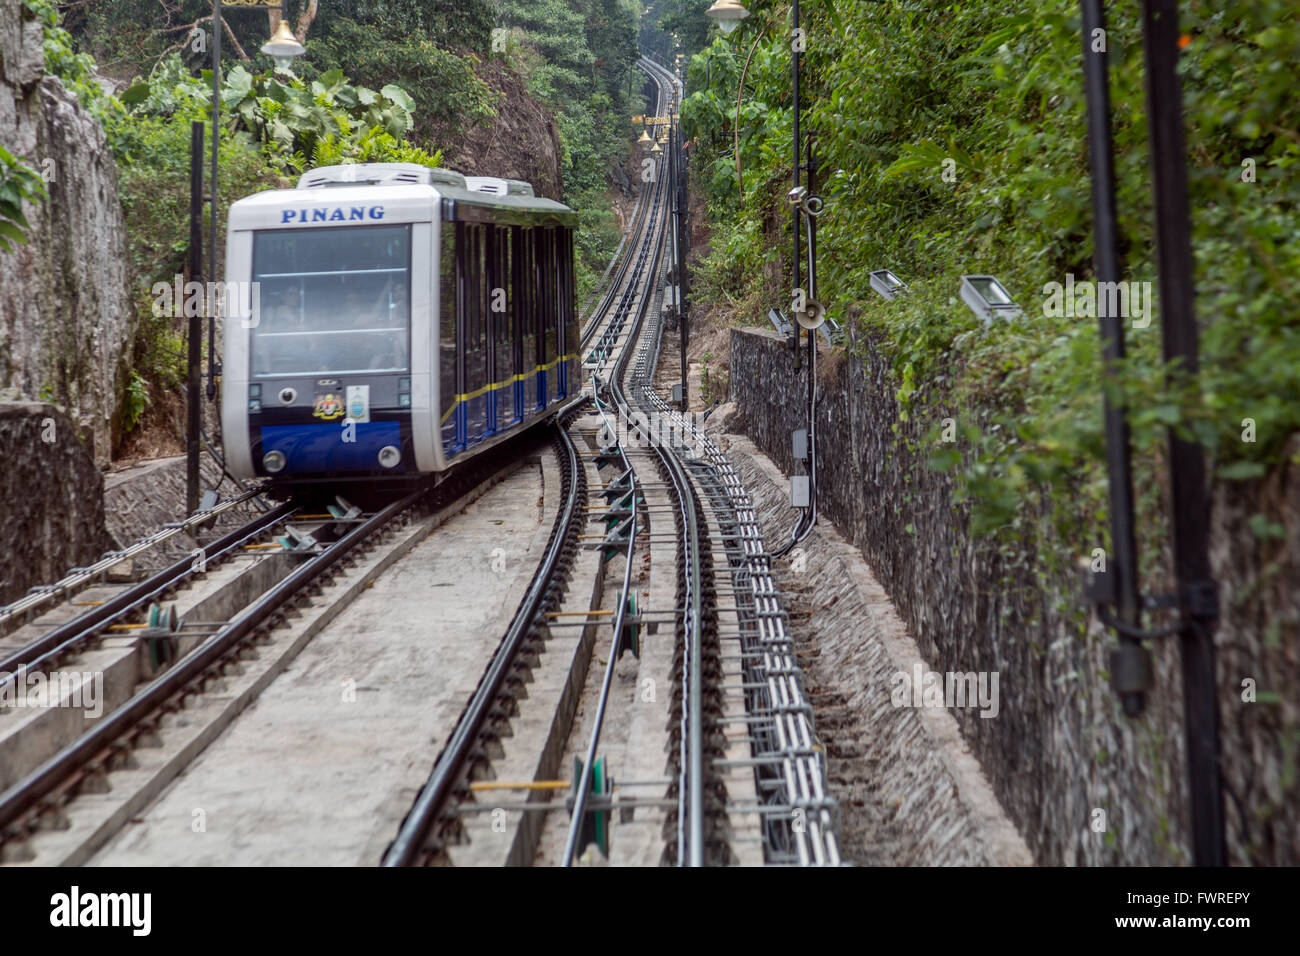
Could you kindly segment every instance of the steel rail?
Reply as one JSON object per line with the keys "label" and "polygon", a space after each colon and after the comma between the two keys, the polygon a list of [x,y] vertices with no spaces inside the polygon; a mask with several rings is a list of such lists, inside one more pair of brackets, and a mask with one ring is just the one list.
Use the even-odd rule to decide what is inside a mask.
{"label": "steel rail", "polygon": [[[627,296],[627,288],[623,284],[633,260],[630,246],[624,253],[614,280],[601,300],[600,305],[583,333],[581,340],[582,350],[586,350],[595,333],[599,327],[619,289],[623,289],[624,294],[621,298],[619,307],[611,318],[618,315],[624,308],[622,302]],[[637,235],[644,230],[645,222],[653,216],[653,211],[658,209],[662,201],[663,185],[662,177],[656,177],[655,188],[649,202],[645,202],[645,194],[638,198],[638,205],[632,226]],[[662,108],[663,90],[660,86],[659,99],[656,105],[656,113]],[[630,229],[628,235],[635,234]]]}
{"label": "steel rail", "polygon": [[[638,195],[627,232],[622,236],[600,280],[606,287],[595,310],[584,309],[582,315],[592,316],[582,334],[582,343],[584,347],[600,319],[607,310],[608,304],[618,286],[622,273],[622,264],[626,262],[629,254],[628,243],[629,237],[639,235],[642,228],[641,224],[646,213],[646,195],[643,193]],[[609,279],[616,265],[620,266],[619,277],[611,283]],[[595,295],[594,291],[588,297],[588,304]]]}
{"label": "steel rail", "polygon": [[722,526],[734,529],[726,540],[738,609],[742,611],[741,645],[746,662],[746,700],[749,713],[763,716],[749,727],[754,753],[764,759],[756,771],[766,782],[770,800],[786,799],[786,804],[807,814],[803,830],[792,826],[792,816],[769,813],[765,818],[765,841],[769,863],[796,862],[801,865],[837,865],[841,863],[835,832],[835,800],[826,794],[824,753],[813,750],[814,735],[810,705],[802,689],[797,662],[771,571],[771,554],[765,550],[751,500],[729,460],[709,435],[703,434],[658,395],[648,391],[648,398],[686,433],[693,434],[704,454],[696,473],[710,486],[704,489]]}
{"label": "steel rail", "polygon": [[294,504],[285,503],[225,535],[216,541],[197,549],[202,555],[191,553],[103,604],[63,624],[0,659],[0,687],[13,678],[18,668],[33,666],[68,650],[77,644],[91,637],[109,622],[138,607],[146,601],[198,572],[195,567],[196,561],[205,567],[208,562],[221,557],[272,526],[292,516],[299,509]]}
{"label": "steel rail", "polygon": [[214,633],[198,648],[158,676],[143,690],[0,795],[0,831],[14,823],[78,769],[97,756],[208,669],[304,587],[426,494],[427,484],[372,515],[312,559],[306,561]]}
{"label": "steel rail", "polygon": [[263,493],[265,489],[260,486],[206,510],[196,512],[182,521],[174,522],[123,549],[107,552],[90,566],[74,568],[54,585],[38,585],[12,603],[0,607],[0,629],[20,614],[27,614],[54,601],[60,596],[69,596],[91,585],[96,577],[135,555],[145,552],[190,528],[205,523],[230,509]]}
{"label": "steel rail", "polygon": [[[561,552],[578,513],[579,462],[575,445],[562,426],[556,438],[561,447],[566,482],[565,503],[557,514],[548,548],[497,651],[426,782],[383,857],[382,866],[404,866],[415,862],[421,850],[421,845],[462,770],[469,747],[475,739],[524,638],[534,626],[552,584]],[[585,353],[604,322],[603,340],[615,339],[622,328],[613,329],[614,321],[626,317],[635,285],[623,285],[630,269],[639,269],[645,253],[634,258],[630,247],[624,248],[626,236],[606,271],[607,276],[617,262],[617,273],[581,337],[580,346]],[[589,788],[589,769],[595,757],[589,752],[572,820],[574,824],[566,839],[564,865],[571,862]],[[651,200],[640,199],[632,223],[640,232],[662,201],[662,183],[658,180]],[[631,553],[635,538],[630,543],[619,620],[623,617],[630,585]],[[606,674],[606,688],[601,697],[599,720],[603,718],[612,668]],[[636,513],[636,484],[632,485],[634,521]],[[624,453],[624,464],[631,470]]]}
{"label": "steel rail", "polygon": [[[620,656],[618,652],[631,586],[631,576],[638,528],[640,488],[625,450],[619,445],[619,453],[624,465],[624,473],[632,476],[630,492],[632,503],[630,522],[632,531],[628,539],[623,580],[612,630],[612,645],[598,698],[591,735],[582,765],[582,774],[576,784],[576,791],[561,861],[562,866],[567,867],[571,865],[583,825],[583,820],[591,783],[591,769],[594,765],[604,718],[616,668]],[[595,398],[595,403],[608,428],[609,423],[599,399]]]}
{"label": "steel rail", "polygon": [[381,865],[386,867],[411,865],[421,850],[421,843],[459,776],[470,748],[494,701],[521,643],[535,625],[551,592],[560,557],[569,539],[578,507],[580,468],[576,448],[561,424],[556,429],[562,468],[563,497],[543,559],[534,575],[508,630],[417,799],[399,827],[397,835],[384,854]]}
{"label": "steel rail", "polygon": [[[676,454],[648,435],[651,445],[673,485],[682,524],[683,576],[687,592],[686,611],[683,621],[685,648],[682,753],[679,771],[678,864],[704,866],[703,801],[702,680],[702,575],[698,524],[699,518],[690,481]],[[643,280],[644,288],[628,343],[640,334],[662,264],[664,231],[662,227],[648,234],[631,285]],[[633,352],[625,346],[618,357],[610,383],[611,396],[626,418],[633,420],[632,407],[621,384]],[[664,91],[664,78],[643,66],[647,73],[657,80]],[[649,344],[642,343],[643,354]]]}
{"label": "steel rail", "polygon": [[[639,292],[648,296],[650,289],[641,290],[639,280],[654,242],[662,240],[657,233],[647,232],[634,259],[630,255],[620,270],[618,281],[622,290],[617,305],[613,310],[598,343],[593,348],[602,352],[597,371],[602,373],[613,348],[624,328],[634,300]],[[664,200],[664,180],[658,177],[648,213],[651,222],[661,208]],[[624,285],[629,268],[633,269],[630,277]]]}
{"label": "steel rail", "polygon": [[[640,234],[641,228],[639,224],[645,215],[646,197],[643,193],[638,195],[629,227],[621,238],[602,276],[601,283],[606,283],[616,263],[627,261],[625,254],[629,238]],[[595,315],[583,333],[582,340],[584,346],[601,317],[608,307],[608,302],[617,288],[623,272],[620,267],[619,277],[612,283],[608,284],[594,313],[584,309],[585,313]],[[660,108],[660,102],[656,101],[656,116]],[[659,89],[658,96],[661,101],[663,90]],[[594,293],[588,296],[588,305]]]}
{"label": "steel rail", "polygon": [[[684,567],[688,611],[682,627],[686,642],[686,665],[683,669],[684,695],[681,773],[685,785],[679,785],[679,799],[684,805],[678,819],[679,837],[678,863],[685,858],[689,866],[704,866],[703,804],[702,679],[702,575],[699,545],[699,518],[689,478],[675,453],[652,437],[650,442],[675,488],[682,523]],[[653,282],[660,268],[663,238],[661,233],[656,244],[655,261],[639,311],[636,329],[639,334],[652,297]],[[652,364],[647,353],[643,374],[652,378]],[[630,357],[630,350],[622,359],[623,372]],[[618,394],[628,406],[619,383]]]}
{"label": "steel rail", "polygon": [[[681,772],[679,779],[678,824],[678,862],[694,866],[704,865],[702,722],[702,585],[698,520],[689,479],[676,456],[651,443],[673,484],[678,502],[687,600],[683,628],[686,642]],[[632,331],[618,357],[609,384],[611,397],[625,418],[637,426],[621,383],[632,354],[631,341],[640,334],[661,268],[665,230],[662,223],[663,181],[660,177],[650,209],[650,228],[645,230],[634,271],[623,292],[615,318],[625,321],[633,299],[639,290],[641,297]],[[600,690],[592,731],[576,792],[562,862],[569,866],[582,826],[590,783],[590,768],[594,762],[618,654],[611,653]],[[613,633],[617,645],[630,584],[635,534],[629,543],[623,586]],[[658,82],[661,100],[664,94],[663,79],[644,67],[645,73]],[[637,481],[633,480],[633,520],[635,528]],[[629,473],[632,467],[622,447],[619,452]]]}

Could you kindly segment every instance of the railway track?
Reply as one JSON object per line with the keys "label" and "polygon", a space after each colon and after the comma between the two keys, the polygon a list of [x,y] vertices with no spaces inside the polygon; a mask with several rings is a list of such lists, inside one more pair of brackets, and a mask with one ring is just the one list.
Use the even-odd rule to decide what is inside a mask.
{"label": "railway track", "polygon": [[[742,862],[837,865],[834,805],[825,792],[824,767],[765,549],[744,490],[719,448],[670,411],[651,385],[662,333],[657,302],[664,278],[665,182],[661,175],[637,205],[633,233],[608,271],[615,275],[584,329],[583,350],[594,412],[575,419],[569,430],[588,439],[585,450],[568,434],[560,442],[572,476],[565,478],[565,508],[556,516],[548,555],[428,781],[385,856],[385,863],[530,862],[541,831],[536,819],[549,813],[565,819],[562,847],[538,861],[571,866],[592,841],[608,852],[614,812],[621,821],[612,858],[620,862],[716,865]],[[583,641],[593,645],[600,630],[607,659],[583,704],[585,727],[577,727],[571,692],[559,705],[572,729],[573,774],[569,780],[555,779],[554,732],[543,755],[503,746],[512,724],[535,720],[519,692],[532,681],[545,685],[555,616],[577,614]],[[629,649],[643,654],[637,672],[673,686],[672,698],[639,722],[643,752],[624,756],[632,775],[616,780],[598,755],[622,654]],[[574,570],[585,489],[587,512],[607,525],[594,547],[606,558],[622,556],[622,575],[602,590],[609,606],[587,611],[585,592],[574,611],[557,611]],[[637,605],[633,578],[643,559],[651,565],[649,603]],[[672,754],[669,776],[653,773],[653,744],[661,738]],[[660,112],[672,92],[671,77],[649,61],[642,64],[660,88]],[[663,441],[651,421],[672,420],[682,441]],[[672,645],[656,642],[646,632],[662,623],[674,626]],[[567,691],[586,676],[558,667]],[[509,855],[480,851],[494,843],[509,842]],[[575,669],[585,671],[592,653],[574,655]],[[527,795],[521,803],[500,800],[502,792]]]}
{"label": "railway track", "polygon": [[[517,466],[523,438],[492,452],[479,471],[458,473],[435,489],[426,485],[372,514],[340,504],[324,515],[308,514],[294,504],[284,504],[203,548],[202,558],[176,562],[120,595],[6,654],[3,679],[14,682],[27,673],[57,674],[56,667],[73,667],[73,675],[102,676],[94,717],[64,702],[39,700],[0,710],[0,753],[4,770],[0,792],[0,860],[9,863],[72,864],[85,862],[213,740],[295,656],[300,649],[392,564]],[[129,772],[144,763],[152,766],[147,780],[134,780]],[[61,690],[81,703],[81,687],[72,682]],[[164,751],[170,755],[162,767],[149,755]],[[239,694],[227,695],[230,684],[248,684]]]}
{"label": "railway track", "polygon": [[[746,863],[836,864],[835,811],[767,554],[742,486],[719,449],[657,395],[651,384],[659,353],[667,212],[666,177],[660,174],[638,200],[631,229],[606,271],[613,277],[583,329],[587,405],[566,410],[552,429],[542,483],[549,534],[508,624],[481,659],[487,661],[451,723],[419,725],[443,744],[429,772],[394,815],[392,839],[347,846],[386,865],[574,864],[594,842],[615,862],[701,866]],[[484,465],[366,515],[342,502],[328,515],[308,515],[292,503],[280,506],[5,655],[0,671],[53,666],[82,658],[119,632],[135,652],[143,640],[158,648],[152,669],[131,679],[101,720],[65,723],[50,749],[0,791],[0,859],[6,862],[85,863],[111,843],[113,853],[147,852],[147,836],[116,835],[148,807],[166,818],[160,795],[345,608],[438,527],[520,466],[523,439],[496,448]],[[637,687],[666,688],[635,709],[615,699],[620,661],[628,649],[637,655]],[[216,578],[224,567],[244,593],[235,606],[199,592],[182,615],[170,610],[178,595]],[[38,604],[73,594],[102,569],[97,564],[4,615],[31,614]],[[602,730],[614,709],[631,725],[616,768],[602,753]],[[677,92],[666,70],[642,60],[659,91],[659,113]],[[236,555],[259,551],[279,535],[276,552],[232,573]],[[538,849],[548,817],[564,836],[549,853]],[[597,646],[607,655],[603,672],[588,679]],[[446,598],[469,603],[474,593],[453,591]],[[606,565],[619,560],[622,572],[606,579]]]}
{"label": "railway track", "polygon": [[[94,564],[70,569],[64,578],[52,584],[33,587],[21,598],[0,608],[0,635],[7,635],[42,616],[63,602],[70,607],[89,606],[89,602],[76,602],[75,598],[92,588],[105,586],[112,581],[133,578],[136,572],[135,563],[144,556],[163,552],[168,545],[198,534],[199,530],[209,527],[221,517],[233,513],[242,506],[256,503],[262,490],[259,486],[233,498],[215,502],[183,520],[171,523],[125,548],[106,552]],[[111,614],[103,605],[117,602],[103,601],[95,604],[101,614]],[[89,622],[92,613],[71,611],[71,617],[83,617]]]}
{"label": "railway track", "polygon": [[[558,609],[578,554],[580,533],[593,506],[577,445],[566,427],[557,437],[557,456],[562,465],[564,504],[556,516],[547,551],[509,627],[419,795],[382,859],[387,866],[452,862],[456,847],[468,842],[461,816],[475,812],[467,806],[476,781],[491,774],[489,757],[519,713],[520,690],[545,649],[550,629],[546,616],[563,613]],[[581,342],[587,371],[598,371],[619,355],[633,329],[629,319],[644,291],[637,280],[662,240],[664,184],[657,176],[654,188],[639,196],[631,228],[605,272],[614,276],[585,326]],[[616,480],[591,490],[621,526],[636,529],[638,491],[630,482],[632,471],[620,449],[601,449],[602,454],[619,456],[625,485]],[[529,857],[537,835],[527,810],[510,822],[527,834],[516,838],[520,848],[508,860],[522,862]],[[627,536],[624,584],[612,624],[615,633],[621,632],[627,604],[635,532]],[[586,800],[586,787],[576,790],[573,834],[565,861],[572,858]],[[590,645],[594,625],[583,625],[581,639]],[[578,669],[584,672],[591,652],[578,654]],[[565,675],[580,685],[583,673]],[[603,581],[603,561],[595,570]],[[660,107],[667,95],[660,89]]]}

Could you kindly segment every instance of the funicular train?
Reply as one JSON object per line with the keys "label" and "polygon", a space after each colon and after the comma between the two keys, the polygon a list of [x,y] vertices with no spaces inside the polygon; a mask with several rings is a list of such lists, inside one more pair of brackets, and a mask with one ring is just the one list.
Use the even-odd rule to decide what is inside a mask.
{"label": "funicular train", "polygon": [[303,175],[294,189],[264,191],[238,201],[229,209],[227,288],[248,289],[243,317],[227,317],[224,332],[222,430],[228,471],[241,479],[270,478],[276,491],[303,491],[305,486],[367,485],[444,471],[556,412],[581,392],[573,249],[574,211],[557,202],[536,197],[528,183],[455,173],[412,164],[358,164],[317,168]]}

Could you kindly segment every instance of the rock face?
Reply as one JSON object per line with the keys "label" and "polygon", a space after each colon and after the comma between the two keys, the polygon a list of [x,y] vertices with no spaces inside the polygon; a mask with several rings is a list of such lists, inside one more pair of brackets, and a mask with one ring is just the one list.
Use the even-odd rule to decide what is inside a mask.
{"label": "rock face", "polygon": [[502,95],[496,116],[457,137],[445,150],[444,165],[471,175],[482,175],[523,180],[533,185],[536,195],[559,201],[563,199],[563,180],[560,156],[560,140],[554,118],[546,108],[527,92],[521,79],[499,64],[487,63],[482,67],[481,78]]}
{"label": "rock face", "polygon": [[[819,362],[818,461],[820,515],[860,548],[912,633],[931,672],[998,672],[1001,706],[996,719],[979,719],[971,710],[952,710],[996,793],[1041,864],[1140,865],[1188,863],[1191,858],[1180,654],[1177,639],[1154,641],[1155,683],[1144,717],[1124,718],[1108,680],[1107,650],[1115,642],[1086,611],[1076,579],[1036,574],[1036,556],[1004,555],[988,541],[970,535],[964,510],[954,507],[950,476],[928,469],[929,450],[920,423],[900,420],[888,362],[871,341],[857,343],[863,358]],[[1300,476],[1294,466],[1253,483],[1222,483],[1214,489],[1211,556],[1221,604],[1216,653],[1228,859],[1233,864],[1293,865],[1300,861],[1300,819],[1294,742],[1300,730],[1300,667],[1296,652],[1300,585]],[[791,430],[806,427],[806,367],[795,373],[786,343],[765,330],[731,330],[730,391],[740,410],[728,429],[746,433],[788,475],[792,469]],[[1170,591],[1160,568],[1142,568],[1145,594]],[[1261,514],[1273,526],[1261,537],[1248,525]],[[1059,546],[1071,555],[1085,552],[1080,542],[1061,541]]]}
{"label": "rock face", "polygon": [[11,153],[45,175],[49,200],[24,209],[31,227],[26,244],[0,256],[0,389],[24,398],[51,400],[70,410],[80,428],[88,431],[95,461],[107,464],[115,435],[114,415],[125,385],[126,361],[134,336],[134,317],[130,300],[127,249],[115,166],[102,128],[57,78],[44,76],[41,25],[19,0],[0,0],[0,140]]}
{"label": "rock face", "polygon": [[34,585],[55,582],[71,567],[89,564],[110,546],[105,521],[102,476],[80,438],[75,424],[60,410],[43,403],[0,403],[0,538],[0,605],[12,602]]}

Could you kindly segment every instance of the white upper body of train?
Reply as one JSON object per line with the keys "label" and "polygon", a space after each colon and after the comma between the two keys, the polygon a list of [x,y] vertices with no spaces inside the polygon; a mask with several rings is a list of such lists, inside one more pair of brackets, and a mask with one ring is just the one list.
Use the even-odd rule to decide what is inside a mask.
{"label": "white upper body of train", "polygon": [[438,472],[550,414],[580,393],[573,259],[574,212],[558,202],[535,197],[528,183],[461,174],[412,164],[358,164],[318,168],[303,175],[296,188],[261,192],[231,205],[227,244],[227,289],[240,290],[245,307],[225,319],[222,426],[228,471],[238,478],[268,477],[277,483],[370,481]]}

